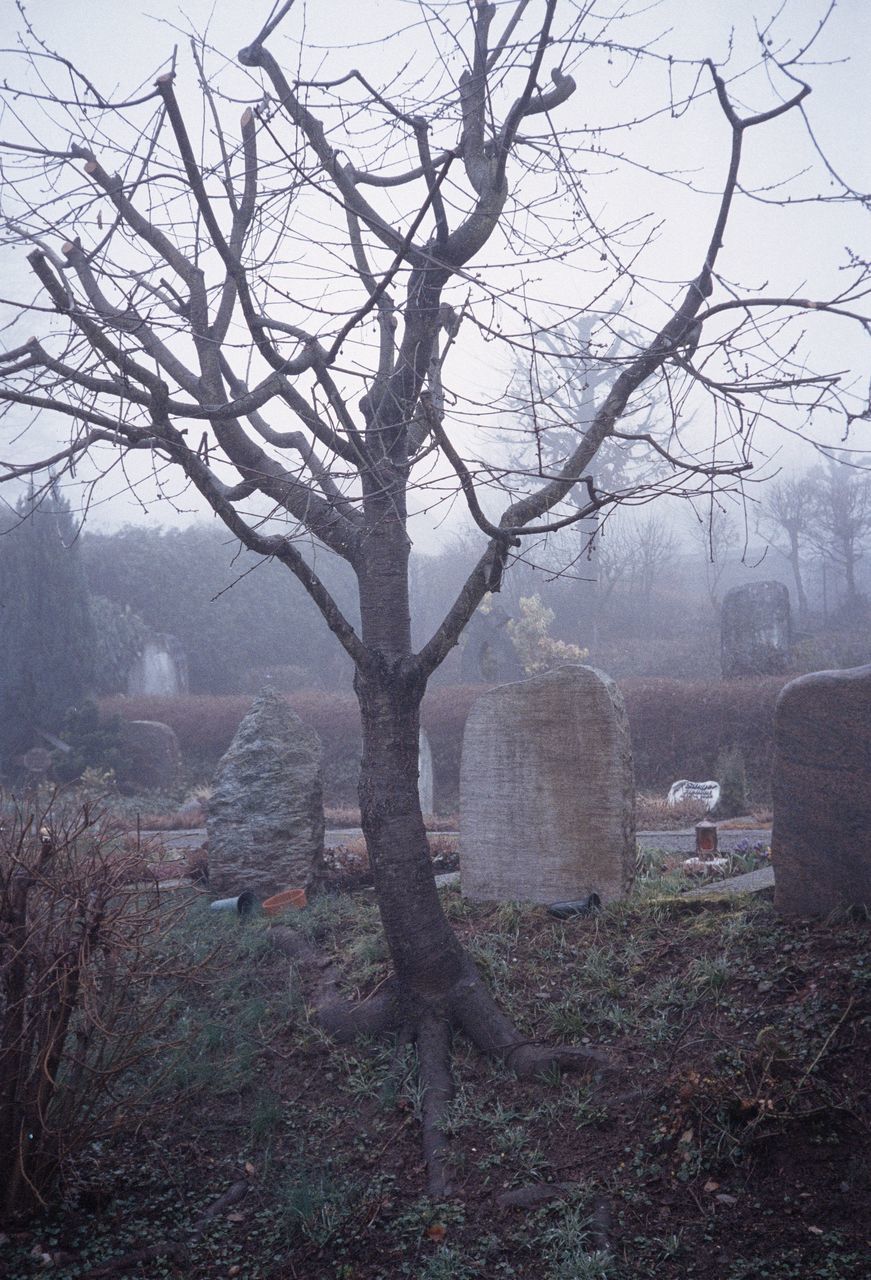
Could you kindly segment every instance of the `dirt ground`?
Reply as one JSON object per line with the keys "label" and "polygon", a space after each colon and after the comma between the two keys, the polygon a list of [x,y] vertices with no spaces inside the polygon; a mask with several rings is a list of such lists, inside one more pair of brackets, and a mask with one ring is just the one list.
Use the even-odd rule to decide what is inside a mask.
{"label": "dirt ground", "polygon": [[[417,1117],[420,1101],[410,1048],[387,1043],[331,1044],[310,1018],[298,973],[271,943],[268,922],[213,914],[193,890],[180,940],[202,965],[179,994],[172,1024],[136,1086],[149,1101],[115,1137],[88,1149],[68,1172],[60,1202],[35,1219],[6,1227],[0,1249],[0,1277],[183,1277],[187,1279],[488,1280],[578,1280],[656,1276],[658,1280],[857,1280],[868,1276],[871,1241],[868,1072],[871,1032],[868,980],[871,939],[863,921],[782,921],[764,895],[709,903],[681,899],[676,880],[651,869],[634,897],[594,917],[557,921],[540,908],[470,906],[454,888],[443,890],[447,910],[505,1005],[533,1039],[598,1045],[611,1064],[597,1076],[522,1082],[455,1042],[456,1095],[450,1110],[452,1193],[442,1204],[427,1199]],[[348,990],[365,997],[386,978],[386,956],[370,894],[335,893],[281,923],[303,932],[341,965]]]}

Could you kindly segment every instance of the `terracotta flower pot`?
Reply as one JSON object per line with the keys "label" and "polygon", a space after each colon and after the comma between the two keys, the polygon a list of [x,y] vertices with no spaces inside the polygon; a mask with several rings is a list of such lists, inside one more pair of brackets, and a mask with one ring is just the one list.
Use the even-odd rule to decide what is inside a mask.
{"label": "terracotta flower pot", "polygon": [[307,898],[305,889],[299,888],[292,888],[281,892],[265,900],[262,904],[263,911],[268,915],[277,915],[289,909],[301,909],[307,906]]}

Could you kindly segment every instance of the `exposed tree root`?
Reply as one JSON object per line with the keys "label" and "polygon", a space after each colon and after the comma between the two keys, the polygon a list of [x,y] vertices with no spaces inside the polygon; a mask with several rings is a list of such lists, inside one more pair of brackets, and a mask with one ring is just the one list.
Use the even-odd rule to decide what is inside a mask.
{"label": "exposed tree root", "polygon": [[338,968],[291,929],[274,928],[271,933],[274,943],[298,964],[319,1024],[336,1041],[344,1044],[358,1037],[398,1033],[397,1063],[407,1042],[415,1040],[421,1093],[422,1142],[430,1195],[439,1198],[451,1194],[447,1168],[448,1141],[444,1131],[445,1112],[454,1092],[450,1065],[452,1029],[461,1029],[481,1052],[503,1062],[522,1079],[545,1075],[553,1071],[587,1072],[595,1077],[615,1068],[606,1055],[594,1049],[563,1045],[547,1045],[528,1041],[499,1008],[471,960],[465,957],[460,978],[442,1000],[403,991],[396,979],[390,979],[366,1000],[354,1001],[340,993]]}
{"label": "exposed tree root", "polygon": [[308,998],[322,1027],[337,1042],[346,1043],[364,1035],[376,1036],[398,1030],[402,1024],[398,985],[391,979],[366,1000],[354,1001],[344,996],[339,989],[340,974],[336,966],[296,932],[288,928],[274,927],[270,932],[271,942],[297,963],[307,990]]}
{"label": "exposed tree root", "polygon": [[435,1198],[443,1198],[450,1193],[446,1169],[447,1139],[442,1128],[446,1108],[453,1095],[453,1084],[450,1067],[450,1023],[446,1017],[428,1013],[422,1016],[418,1024],[416,1037],[422,1097],[421,1107],[423,1151],[427,1167],[429,1194]]}
{"label": "exposed tree root", "polygon": [[481,1052],[502,1060],[521,1078],[545,1074],[551,1069],[598,1073],[612,1068],[607,1056],[593,1049],[563,1045],[551,1046],[527,1041],[499,1008],[471,961],[467,961],[463,975],[451,995],[450,1009],[454,1019]]}

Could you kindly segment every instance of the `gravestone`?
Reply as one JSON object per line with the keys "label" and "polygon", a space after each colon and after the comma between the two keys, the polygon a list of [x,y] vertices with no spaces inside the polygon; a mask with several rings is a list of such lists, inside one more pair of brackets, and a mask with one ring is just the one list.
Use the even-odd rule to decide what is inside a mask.
{"label": "gravestone", "polygon": [[121,720],[120,727],[122,764],[119,769],[118,780],[122,790],[167,790],[173,787],[178,779],[181,761],[180,749],[175,732],[170,726],[158,721],[135,720],[127,721]]}
{"label": "gravestone", "polygon": [[463,681],[469,683],[490,683],[520,680],[523,675],[523,669],[507,629],[510,617],[500,606],[494,606],[487,612],[476,611],[466,628],[461,657],[461,672]]}
{"label": "gravestone", "polygon": [[419,756],[418,760],[419,778],[419,796],[422,815],[430,815],[434,812],[434,787],[433,764],[431,748],[428,737],[425,731],[421,729],[419,736]]}
{"label": "gravestone", "polygon": [[732,588],[724,597],[721,614],[721,648],[722,672],[725,679],[781,674],[789,668],[791,632],[789,594],[787,587],[779,581],[764,581]]}
{"label": "gravestone", "polygon": [[207,818],[210,884],[215,891],[239,894],[248,889],[263,897],[288,888],[311,888],[321,872],[324,838],[324,821],[321,775],[321,745],[317,734],[303,723],[276,692],[268,687],[256,697],[222,760],[218,764],[209,801]]}
{"label": "gravestone", "polygon": [[775,709],[775,751],[772,785],[774,809],[771,854],[775,875],[775,908],[786,914],[822,916],[841,906],[871,908],[871,664],[848,670],[817,672],[792,681],[780,692]]}
{"label": "gravestone", "polygon": [[172,635],[157,635],[147,641],[140,656],[135,661],[127,677],[127,695],[174,696],[188,692],[187,658],[180,641]]}
{"label": "gravestone", "polygon": [[462,893],[475,900],[517,900],[544,904],[583,898],[594,892],[605,902],[622,897],[631,886],[635,863],[634,783],[629,728],[622,697],[612,679],[590,666],[572,665],[534,678],[488,691],[472,707],[464,731],[460,786],[460,858]]}

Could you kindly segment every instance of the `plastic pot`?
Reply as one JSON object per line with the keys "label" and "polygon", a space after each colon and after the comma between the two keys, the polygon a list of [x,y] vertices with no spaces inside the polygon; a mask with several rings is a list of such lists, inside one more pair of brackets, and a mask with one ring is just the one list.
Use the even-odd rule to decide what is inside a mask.
{"label": "plastic pot", "polygon": [[265,900],[262,904],[263,911],[268,915],[278,915],[289,909],[301,909],[307,906],[307,898],[305,888],[292,888],[281,892]]}
{"label": "plastic pot", "polygon": [[255,894],[250,890],[246,890],[237,896],[213,901],[210,907],[211,911],[233,910],[240,916],[247,916],[255,911],[258,904]]}

